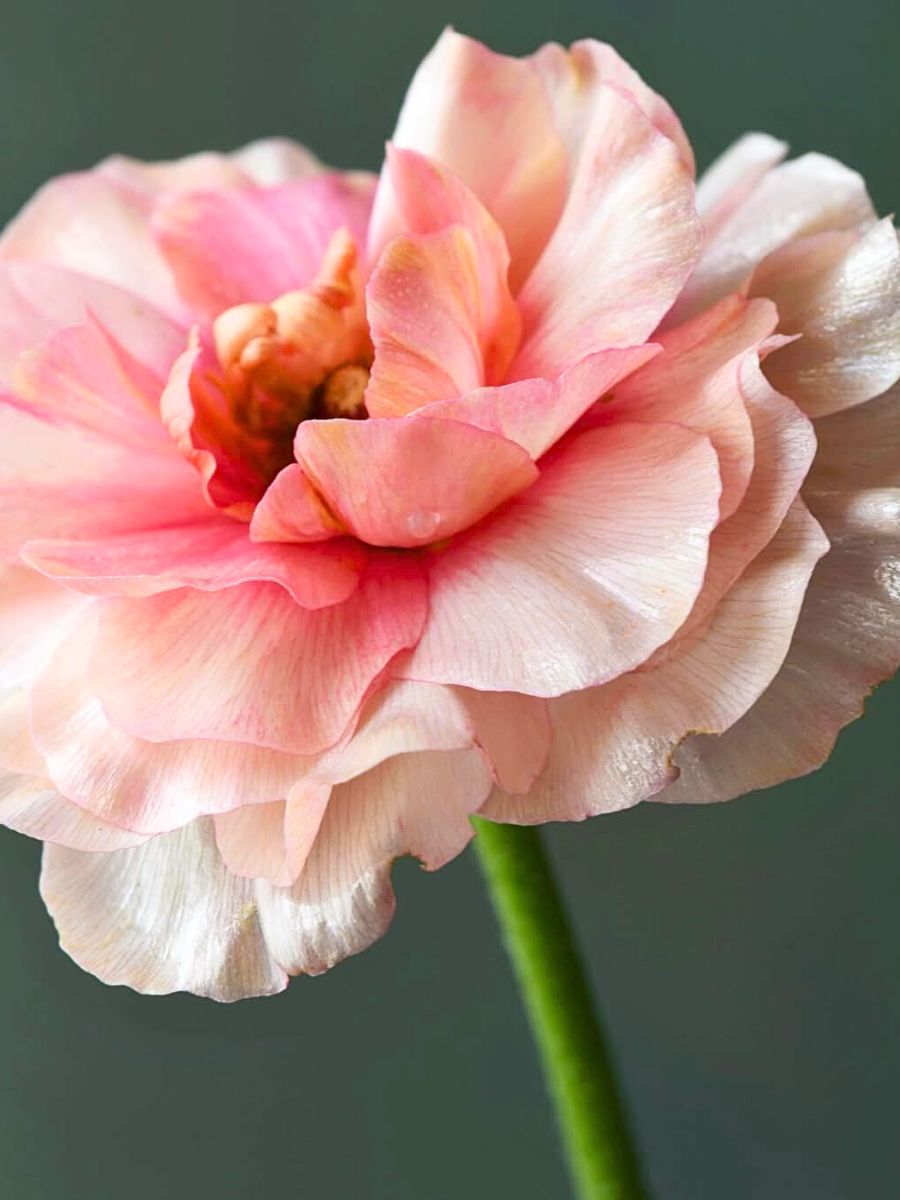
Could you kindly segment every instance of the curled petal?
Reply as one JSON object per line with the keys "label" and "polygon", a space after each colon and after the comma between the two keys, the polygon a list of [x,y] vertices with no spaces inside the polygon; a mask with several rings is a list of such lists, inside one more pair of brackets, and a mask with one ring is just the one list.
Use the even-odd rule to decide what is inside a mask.
{"label": "curled petal", "polygon": [[373,546],[420,547],[450,536],[471,525],[537,479],[538,471],[523,448],[501,437],[454,421],[413,419],[372,419],[361,422],[338,420],[305,422],[299,428],[295,443],[297,459],[327,505],[349,531]]}
{"label": "curled petal", "polygon": [[754,271],[750,293],[770,297],[777,304],[781,333],[802,336],[773,352],[766,360],[765,373],[776,388],[793,398],[813,419],[880,395],[900,378],[900,249],[893,223],[887,219],[862,232],[858,230],[820,234],[798,240],[774,252]]}
{"label": "curled petal", "polygon": [[433,401],[443,400],[503,379],[519,340],[519,314],[504,281],[506,264],[502,257],[483,263],[479,245],[465,226],[453,225],[435,234],[398,237],[383,253],[367,287],[367,308],[375,356],[365,400],[372,416],[401,416]]}
{"label": "curled petal", "polygon": [[549,763],[530,792],[519,798],[496,792],[483,813],[497,820],[532,823],[556,819],[578,819],[627,807],[658,793],[675,776],[671,757],[684,738],[700,729],[721,733],[742,716],[771,682],[787,652],[813,566],[829,546],[818,524],[798,500],[783,527],[703,625],[650,668],[632,672],[603,686],[550,701],[553,739]]}
{"label": "curled petal", "polygon": [[787,144],[763,133],[748,133],[740,138],[712,163],[698,182],[696,195],[698,212],[702,218],[705,238],[709,240],[716,236],[723,225],[736,213],[769,171],[780,163],[788,151]]}
{"label": "curled petal", "polygon": [[[397,146],[414,150],[442,164],[467,185],[502,227],[511,254],[513,286],[525,276],[544,246],[562,209],[566,184],[566,151],[555,125],[547,91],[532,63],[497,54],[475,41],[447,29],[419,68],[408,90],[393,138]],[[372,243],[380,247],[403,230],[389,175],[382,175],[372,219]]]}
{"label": "curled petal", "polygon": [[548,463],[540,479],[526,494],[482,526],[458,538],[430,561],[430,610],[427,628],[405,672],[411,678],[550,697],[605,681],[635,667],[669,639],[691,610],[705,575],[709,534],[718,519],[720,484],[715,454],[707,439],[672,425],[621,424],[577,436]]}
{"label": "curled petal", "polygon": [[822,232],[846,230],[871,224],[876,217],[861,176],[832,159],[818,154],[808,154],[766,172],[757,185],[706,240],[701,257],[669,317],[669,324],[684,320],[745,285],[757,265],[769,254],[796,238]]}
{"label": "curled petal", "polygon": [[670,140],[659,133],[632,99],[611,86],[601,86],[565,208],[552,236],[518,296],[523,319],[523,342],[509,373],[514,380],[534,376],[552,377],[587,355],[603,349],[639,344],[650,336],[683,287],[699,251],[699,225],[693,205],[693,177]]}
{"label": "curled petal", "polygon": [[124,830],[97,817],[62,797],[44,780],[0,772],[0,824],[32,838],[84,852],[107,853],[138,845],[146,840],[146,836]]}

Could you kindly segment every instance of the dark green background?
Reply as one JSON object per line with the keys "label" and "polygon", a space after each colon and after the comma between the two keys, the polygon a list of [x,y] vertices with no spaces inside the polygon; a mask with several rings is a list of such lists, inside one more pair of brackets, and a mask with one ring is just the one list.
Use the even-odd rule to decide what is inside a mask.
{"label": "dark green background", "polygon": [[[400,913],[386,941],[322,979],[298,981],[281,997],[226,1008],[185,996],[149,999],[98,984],[61,955],[37,895],[38,846],[4,832],[0,1012],[0,1195],[16,1200],[88,1200],[280,1197],[302,1200],[562,1199],[566,1188],[529,1043],[470,855],[433,877],[404,862],[397,871]],[[887,1200],[897,1196],[900,964],[896,752],[900,689],[880,692],[824,770],[808,779],[718,808],[674,810],[650,807],[551,832],[550,840],[606,1010],[659,1200]],[[512,52],[591,34],[613,41],[679,109],[703,162],[747,127],[767,129],[804,148],[829,151],[864,171],[883,212],[900,204],[897,80],[900,10],[894,0],[756,0],[744,5],[623,0],[541,3],[305,3],[294,0],[33,1],[4,7],[0,36],[0,110],[4,132],[0,206],[8,216],[44,178],[118,150],[156,158],[281,132],[300,137],[336,164],[376,166],[410,73],[445,21]]]}

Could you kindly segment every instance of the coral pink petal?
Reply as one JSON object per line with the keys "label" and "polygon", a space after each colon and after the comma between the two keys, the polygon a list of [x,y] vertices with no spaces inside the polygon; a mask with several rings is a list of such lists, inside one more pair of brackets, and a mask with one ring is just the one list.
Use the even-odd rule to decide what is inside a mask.
{"label": "coral pink petal", "polygon": [[740,382],[742,363],[748,355],[755,362],[760,348],[777,327],[778,315],[771,304],[761,301],[750,304],[738,297],[731,297],[693,321],[659,337],[663,353],[618,386],[608,403],[599,405],[592,415],[600,423],[614,423],[619,420],[671,421],[708,436],[717,452],[722,480],[721,517],[726,519],[737,509],[746,492],[754,464],[754,437]]}
{"label": "coral pink petal", "polygon": [[292,181],[273,188],[238,188],[179,193],[162,197],[153,212],[152,227],[161,251],[175,278],[180,294],[193,310],[212,319],[231,306],[250,301],[270,301],[284,293],[305,286],[316,274],[333,233],[345,227],[359,243],[365,238],[372,189],[367,178],[330,173]]}
{"label": "coral pink petal", "polygon": [[10,449],[0,465],[0,502],[3,512],[0,557],[15,557],[24,542],[36,538],[81,537],[88,527],[93,536],[107,536],[187,521],[209,513],[192,473],[176,455],[170,458],[155,454],[137,454],[104,438],[92,437],[45,422],[19,409],[14,398],[0,396],[0,442]]}
{"label": "coral pink petal", "polygon": [[610,84],[629,94],[657,129],[674,143],[686,167],[693,173],[694,158],[692,149],[680,122],[668,103],[647,85],[639,75],[611,46],[592,39],[577,41],[568,49],[556,44],[543,45],[530,59],[546,83],[551,98],[556,126],[563,132],[571,160],[576,163],[582,151],[585,131],[589,125],[601,85]]}
{"label": "coral pink petal", "polygon": [[297,459],[329,507],[353,534],[373,546],[420,547],[450,536],[471,525],[537,479],[538,471],[523,448],[501,437],[454,421],[371,419],[363,422],[339,420],[303,422],[294,441]]}
{"label": "coral pink petal", "polygon": [[[511,278],[514,287],[527,273],[547,241],[562,209],[566,184],[566,151],[555,125],[547,92],[532,63],[497,54],[477,42],[447,29],[420,66],[407,93],[392,141],[399,147],[415,150],[443,165],[466,184],[498,222],[505,235],[512,259]],[[372,221],[372,244],[379,247],[404,230],[388,172],[380,180]]]}
{"label": "coral pink petal", "polygon": [[603,349],[639,344],[649,337],[684,285],[699,251],[699,225],[693,205],[693,180],[672,142],[658,132],[634,101],[613,87],[601,85],[564,211],[550,240],[518,296],[523,319],[523,342],[510,371],[510,378],[553,377],[587,355]]}
{"label": "coral pink petal", "polygon": [[214,817],[217,845],[229,870],[242,877],[264,879],[278,887],[290,887],[300,874],[318,833],[332,790],[330,785],[301,782],[293,788],[287,800],[241,808]]}
{"label": "coral pink petal", "polygon": [[398,237],[383,252],[367,286],[367,310],[375,356],[365,400],[371,416],[401,416],[433,401],[443,400],[503,379],[519,340],[519,313],[505,284],[505,263],[502,257],[484,261],[482,247],[464,226],[455,225],[433,234]]}
{"label": "coral pink petal", "polygon": [[249,534],[252,541],[264,543],[317,542],[327,540],[347,531],[342,524],[327,508],[306,475],[302,467],[294,462],[280,471],[256,506],[251,519]]}
{"label": "coral pink petal", "polygon": [[887,219],[862,232],[857,230],[822,234],[798,240],[771,254],[754,272],[750,293],[768,296],[777,304],[781,333],[802,335],[767,358],[764,372],[776,388],[792,398],[813,418],[868,400],[886,391],[900,376],[900,249],[893,223]]}
{"label": "coral pink petal", "polygon": [[511,692],[483,692],[467,688],[456,688],[456,692],[462,699],[471,716],[475,739],[485,755],[496,783],[508,793],[523,794],[529,790],[544,768],[550,751],[552,735],[547,701]]}
{"label": "coral pink petal", "polygon": [[549,697],[602,682],[637,666],[672,635],[691,610],[704,578],[709,534],[717,520],[720,485],[716,457],[707,439],[675,426],[623,424],[582,434],[551,459],[537,484],[502,513],[434,556],[430,568],[431,603],[427,629],[405,673],[413,678],[497,691],[509,690]]}
{"label": "coral pink petal", "polygon": [[771,169],[706,241],[699,261],[669,318],[669,324],[684,320],[745,285],[756,266],[770,253],[796,238],[822,232],[845,230],[872,223],[876,217],[861,176],[832,159],[818,154],[809,154]]}
{"label": "coral pink petal", "polygon": [[643,346],[607,351],[592,355],[571,367],[555,380],[533,379],[493,388],[482,388],[461,397],[434,403],[418,411],[417,416],[457,421],[497,434],[523,447],[534,460],[538,459],[597,401],[629,375],[655,356],[660,348],[649,343]]}
{"label": "coral pink petal", "polygon": [[269,584],[249,584],[212,593],[186,589],[140,599],[113,599],[104,606],[91,677],[108,715],[117,727],[149,740],[210,738],[245,742],[299,754],[315,754],[338,741],[374,683],[396,655],[416,644],[425,621],[427,598],[420,565],[412,559],[393,556],[372,562],[354,594],[342,604],[315,611],[299,608],[283,589]]}
{"label": "coral pink petal", "polygon": [[0,258],[14,260],[24,259],[56,265],[124,288],[176,318],[183,319],[185,310],[176,292],[169,268],[153,239],[148,222],[148,199],[120,182],[95,171],[61,177],[44,185],[0,236]]}
{"label": "coral pink petal", "polygon": [[732,725],[757,699],[774,677],[787,652],[813,566],[829,547],[817,523],[798,500],[778,534],[726,596],[704,627],[649,669],[632,672],[603,686],[550,701],[554,738],[549,763],[527,797],[495,793],[483,812],[494,819],[522,823],[578,819],[627,807],[658,793],[674,776],[671,756],[684,738],[700,729],[718,733]]}

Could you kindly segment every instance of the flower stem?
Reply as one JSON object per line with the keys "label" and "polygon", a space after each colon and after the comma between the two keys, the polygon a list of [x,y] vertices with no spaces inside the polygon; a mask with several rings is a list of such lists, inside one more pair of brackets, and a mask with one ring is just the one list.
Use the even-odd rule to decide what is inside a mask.
{"label": "flower stem", "polygon": [[632,1146],[600,1022],[594,1010],[591,992],[547,854],[536,828],[498,824],[474,817],[477,833],[475,845],[541,1059],[546,1082],[553,1102],[577,1200],[648,1200],[640,1180],[637,1158]]}

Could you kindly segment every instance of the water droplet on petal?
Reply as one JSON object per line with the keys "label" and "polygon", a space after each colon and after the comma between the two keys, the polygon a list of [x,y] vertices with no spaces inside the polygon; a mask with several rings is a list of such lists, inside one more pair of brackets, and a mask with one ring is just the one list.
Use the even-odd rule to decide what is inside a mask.
{"label": "water droplet on petal", "polygon": [[417,539],[426,540],[431,538],[438,531],[443,519],[440,513],[429,510],[416,510],[409,513],[406,518],[406,527],[410,535]]}

